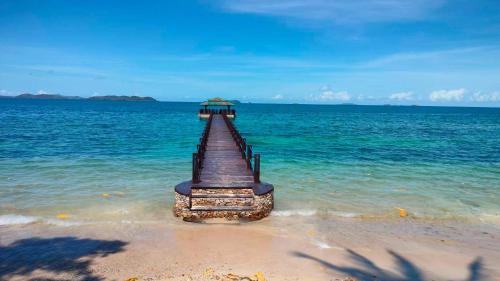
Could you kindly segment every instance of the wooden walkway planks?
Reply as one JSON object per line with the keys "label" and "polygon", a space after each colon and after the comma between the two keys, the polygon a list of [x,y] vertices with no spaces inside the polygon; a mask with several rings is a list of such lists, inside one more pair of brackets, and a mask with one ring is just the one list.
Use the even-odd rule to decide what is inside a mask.
{"label": "wooden walkway planks", "polygon": [[221,187],[228,186],[252,187],[254,183],[253,175],[251,170],[247,168],[246,160],[243,158],[239,148],[232,136],[221,114],[215,114],[213,117],[203,161],[200,177],[201,182],[196,185],[203,186],[207,185],[212,186],[219,186]]}
{"label": "wooden walkway planks", "polygon": [[253,146],[248,144],[233,124],[223,112],[211,112],[204,129],[195,153],[192,154],[192,179],[181,183],[175,186],[175,199],[174,214],[186,220],[198,220],[208,218],[230,218],[260,219],[270,214],[274,204],[273,185],[260,181],[260,153],[253,153]]}

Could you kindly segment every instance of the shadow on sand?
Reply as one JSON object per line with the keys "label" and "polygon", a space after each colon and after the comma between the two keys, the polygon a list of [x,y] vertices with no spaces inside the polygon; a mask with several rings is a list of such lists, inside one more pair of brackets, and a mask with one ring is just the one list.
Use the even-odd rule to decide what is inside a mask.
{"label": "shadow on sand", "polygon": [[[29,275],[36,270],[42,270],[54,274],[67,274],[71,276],[71,280],[85,280],[94,281],[103,280],[103,278],[93,275],[90,269],[92,259],[96,257],[102,257],[122,251],[127,242],[115,240],[112,241],[106,240],[82,239],[74,237],[38,238],[32,238],[19,240],[7,246],[0,246],[0,281],[11,279],[9,278],[17,277],[27,281]],[[31,279],[34,280],[54,280],[52,279]]]}
{"label": "shadow on sand", "polygon": [[[372,281],[376,280],[383,281],[423,281],[428,280],[423,275],[422,271],[407,259],[395,252],[390,250],[387,251],[393,258],[397,266],[397,273],[385,270],[379,267],[372,261],[353,250],[347,249],[350,259],[354,261],[359,267],[339,266],[334,264],[301,252],[292,252],[293,255],[297,257],[313,260],[334,271],[346,274],[347,276],[355,278],[360,281]],[[464,281],[479,281],[487,279],[483,271],[482,257],[478,257],[469,264],[469,277]]]}

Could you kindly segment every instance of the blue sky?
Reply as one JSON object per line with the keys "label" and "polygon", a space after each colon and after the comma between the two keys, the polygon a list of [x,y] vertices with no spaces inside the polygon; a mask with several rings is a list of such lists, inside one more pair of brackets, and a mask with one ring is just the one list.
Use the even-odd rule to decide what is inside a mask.
{"label": "blue sky", "polygon": [[107,1],[45,1],[1,0],[0,5],[0,95],[13,95],[27,92],[85,96],[114,94],[152,96],[160,100],[197,101],[216,96],[255,102],[298,103],[330,103],[500,106],[500,1],[429,0],[249,0]]}

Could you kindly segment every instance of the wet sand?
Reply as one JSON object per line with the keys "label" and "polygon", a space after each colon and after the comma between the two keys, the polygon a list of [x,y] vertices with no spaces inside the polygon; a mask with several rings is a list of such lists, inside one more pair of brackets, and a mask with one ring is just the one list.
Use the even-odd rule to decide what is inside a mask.
{"label": "wet sand", "polygon": [[204,224],[187,223],[179,220],[171,220],[163,222],[89,224],[76,226],[56,226],[39,223],[20,225],[0,226],[0,280],[124,280],[135,277],[139,280],[250,280],[259,271],[267,280],[344,280],[350,277],[361,280],[500,280],[500,229],[493,225],[456,222],[436,222],[407,219],[393,220],[331,219],[290,218],[270,217],[258,222],[231,224],[215,222]]}

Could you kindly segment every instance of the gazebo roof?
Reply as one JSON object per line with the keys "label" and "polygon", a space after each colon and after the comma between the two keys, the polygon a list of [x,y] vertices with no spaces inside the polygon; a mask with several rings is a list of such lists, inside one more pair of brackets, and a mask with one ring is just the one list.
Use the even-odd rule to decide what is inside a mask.
{"label": "gazebo roof", "polygon": [[221,98],[211,98],[213,99],[208,99],[208,100],[200,104],[203,106],[232,106],[235,104],[233,103],[225,100]]}

